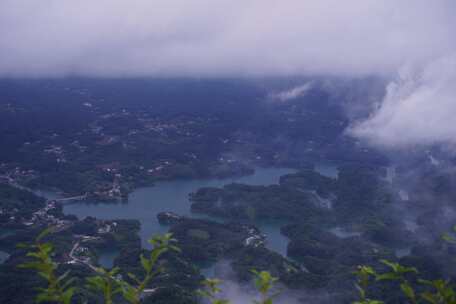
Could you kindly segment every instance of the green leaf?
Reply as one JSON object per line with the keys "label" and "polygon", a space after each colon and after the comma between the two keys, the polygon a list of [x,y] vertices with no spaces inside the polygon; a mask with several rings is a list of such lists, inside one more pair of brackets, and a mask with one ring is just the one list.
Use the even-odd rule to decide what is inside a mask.
{"label": "green leaf", "polygon": [[361,298],[364,299],[366,298],[366,293],[364,289],[362,287],[355,283],[355,287],[359,292]]}
{"label": "green leaf", "polygon": [[136,304],[140,302],[139,301],[137,294],[137,290],[127,283],[125,282],[123,282],[122,287],[122,294],[124,298],[128,302],[132,304]]}
{"label": "green leaf", "polygon": [[439,301],[437,300],[435,295],[430,292],[425,292],[420,294],[420,296],[426,301],[432,304],[438,304]]}
{"label": "green leaf", "polygon": [[397,274],[393,272],[388,272],[390,273],[385,273],[377,275],[376,278],[377,281],[388,281],[399,280],[401,277],[397,275]]}
{"label": "green leaf", "polygon": [[36,238],[36,242],[38,242],[46,236],[51,233],[51,230],[49,226],[48,228],[44,229]]}
{"label": "green leaf", "polygon": [[70,288],[66,290],[63,294],[63,303],[66,304],[71,304],[71,300],[73,296],[75,290],[74,288]]}
{"label": "green leaf", "polygon": [[414,302],[416,298],[415,293],[412,287],[406,282],[402,283],[401,282],[400,287],[401,289],[406,296]]}
{"label": "green leaf", "polygon": [[141,254],[140,259],[142,267],[146,270],[147,273],[150,273],[152,269],[152,265],[153,266],[151,262],[142,255]]}
{"label": "green leaf", "polygon": [[38,294],[35,299],[37,303],[47,302],[56,301],[55,296],[53,296],[46,292],[41,292],[43,293]]}
{"label": "green leaf", "polygon": [[33,248],[34,246],[35,245],[31,245],[24,243],[20,243],[16,244],[16,247],[20,249],[22,249]]}
{"label": "green leaf", "polygon": [[456,243],[456,239],[452,236],[447,233],[443,233],[441,236],[441,239],[449,243]]}
{"label": "green leaf", "polygon": [[384,259],[380,260],[380,262],[388,266],[395,272],[399,271],[398,270],[398,268],[399,264],[392,262],[391,262],[387,260]]}
{"label": "green leaf", "polygon": [[407,267],[403,266],[398,263],[391,262],[383,259],[384,260],[381,260],[382,263],[388,266],[392,269],[394,273],[400,274],[411,273],[409,272],[418,273],[417,269],[413,267]]}
{"label": "green leaf", "polygon": [[139,284],[140,282],[140,281],[133,273],[129,273],[127,274],[129,278],[131,278],[134,282],[135,280],[135,283]]}

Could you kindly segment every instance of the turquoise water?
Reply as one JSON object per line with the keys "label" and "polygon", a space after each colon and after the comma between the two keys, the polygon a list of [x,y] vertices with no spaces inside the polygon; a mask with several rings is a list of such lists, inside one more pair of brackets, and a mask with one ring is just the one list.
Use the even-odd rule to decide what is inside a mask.
{"label": "turquoise water", "polygon": [[113,267],[115,258],[118,256],[119,252],[117,249],[111,248],[106,248],[106,249],[102,251],[99,253],[98,262],[99,265],[104,267],[105,268],[110,269]]}
{"label": "turquoise water", "polygon": [[0,228],[0,238],[5,238],[11,236],[16,234],[14,233],[16,233],[14,229],[8,229]]}
{"label": "turquoise water", "polygon": [[[80,218],[91,216],[102,219],[138,219],[141,223],[141,228],[140,235],[143,242],[143,246],[148,246],[147,239],[155,234],[167,232],[169,227],[165,226],[159,224],[156,216],[159,212],[166,211],[171,211],[181,215],[190,216],[194,216],[190,211],[190,203],[187,196],[201,187],[219,187],[234,182],[255,185],[262,185],[277,184],[279,180],[280,176],[294,172],[296,170],[285,168],[258,168],[253,175],[224,179],[181,180],[161,182],[152,187],[139,188],[129,195],[128,203],[106,204],[101,203],[97,204],[80,202],[75,204],[64,205],[64,212],[67,214],[73,214]],[[272,225],[262,224],[261,226],[263,233],[267,234],[268,238],[267,246],[279,252],[284,253],[286,252],[287,239],[280,234],[279,224]]]}
{"label": "turquoise water", "polygon": [[254,224],[261,230],[262,233],[266,235],[266,247],[279,253],[286,257],[287,253],[288,238],[280,233],[280,227],[288,223],[287,222],[275,220],[261,220],[263,221],[258,221]]}
{"label": "turquoise water", "polygon": [[[220,187],[233,182],[254,185],[263,185],[278,184],[280,176],[295,172],[295,169],[283,168],[257,168],[254,174],[247,176],[223,179],[208,179],[182,180],[159,182],[153,187],[140,188],[131,193],[127,203],[106,204],[100,203],[81,202],[64,206],[64,214],[73,214],[80,218],[91,216],[102,219],[138,219],[141,223],[141,228],[140,235],[144,246],[148,247],[147,239],[154,235],[167,232],[169,227],[160,225],[156,217],[159,212],[166,211],[171,211],[181,215],[196,217],[201,217],[190,212],[190,203],[187,195],[202,187]],[[255,223],[267,237],[266,247],[285,255],[288,239],[280,234],[280,227],[284,223],[268,221],[269,222],[261,221]],[[318,170],[325,175],[337,173],[335,166],[317,166]]]}

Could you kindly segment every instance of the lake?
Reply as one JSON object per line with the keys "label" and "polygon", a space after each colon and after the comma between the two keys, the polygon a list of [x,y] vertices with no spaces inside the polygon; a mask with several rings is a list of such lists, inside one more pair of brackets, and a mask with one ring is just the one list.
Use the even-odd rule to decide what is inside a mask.
{"label": "lake", "polygon": [[[221,187],[232,182],[254,185],[263,185],[278,184],[280,176],[295,172],[292,168],[256,168],[254,174],[245,176],[222,179],[207,179],[181,180],[157,182],[154,186],[137,189],[129,195],[128,203],[111,203],[81,202],[64,206],[64,213],[76,215],[79,219],[90,216],[102,219],[138,219],[141,224],[140,236],[144,247],[149,248],[147,241],[152,235],[166,233],[169,227],[159,224],[156,215],[163,211],[171,211],[181,215],[192,217],[202,217],[191,213],[188,195],[202,187]],[[287,238],[280,234],[280,226],[285,223],[274,221],[259,221],[255,223],[262,232],[266,234],[267,240],[266,247],[285,256],[288,242]],[[315,169],[324,175],[337,176],[337,169],[328,165],[318,165]],[[100,260],[106,257],[100,256]],[[104,260],[103,263],[111,263]]]}
{"label": "lake", "polygon": [[105,248],[104,250],[99,253],[98,262],[98,264],[104,268],[109,269],[111,269],[114,265],[114,261],[117,256],[118,256],[119,252],[117,249],[113,248]]}
{"label": "lake", "polygon": [[[171,211],[183,216],[202,217],[191,213],[188,195],[193,192],[202,187],[221,187],[232,182],[254,185],[264,185],[277,184],[279,180],[280,176],[295,172],[295,170],[286,168],[257,168],[254,174],[240,177],[224,179],[207,179],[181,180],[158,182],[152,187],[139,188],[130,194],[127,203],[111,203],[81,202],[64,206],[64,214],[73,214],[80,218],[91,216],[102,219],[138,219],[141,223],[141,228],[140,235],[144,246],[148,246],[147,239],[156,234],[167,232],[169,227],[159,224],[156,216],[159,212],[166,211]],[[273,236],[282,236],[275,232],[279,230],[277,223],[273,229],[268,224],[260,223],[264,230],[268,230],[271,237],[268,241],[268,245],[282,253],[286,251],[286,245],[283,239],[277,240],[281,237],[272,237]],[[271,229],[276,233],[271,233]]]}

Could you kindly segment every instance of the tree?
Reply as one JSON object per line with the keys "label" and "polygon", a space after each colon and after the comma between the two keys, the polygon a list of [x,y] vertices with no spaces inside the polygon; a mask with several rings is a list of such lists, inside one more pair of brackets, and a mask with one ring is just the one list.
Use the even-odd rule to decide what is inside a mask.
{"label": "tree", "polygon": [[[142,280],[132,273],[128,273],[129,280],[124,280],[120,274],[120,269],[116,267],[109,271],[99,267],[94,267],[96,274],[86,279],[86,287],[102,296],[104,304],[113,304],[116,297],[122,296],[124,300],[131,304],[140,304],[143,296],[152,280],[164,270],[159,261],[160,257],[168,251],[181,252],[176,245],[176,241],[170,233],[160,236],[156,236],[148,241],[153,246],[148,256],[141,255],[140,260],[143,272]],[[36,298],[37,303],[45,302],[50,303],[71,304],[76,288],[73,284],[76,278],[71,278],[69,270],[58,277],[57,272],[58,264],[52,260],[53,248],[52,244],[41,241],[51,231],[47,229],[40,234],[32,245],[19,245],[30,250],[26,255],[33,260],[18,266],[34,270],[46,280],[46,287],[39,289]],[[255,276],[255,284],[260,294],[260,300],[253,302],[259,304],[272,304],[272,300],[277,294],[270,293],[274,284],[278,279],[272,276],[268,271],[251,271]],[[228,299],[219,299],[216,294],[220,292],[219,285],[222,281],[215,279],[208,279],[201,283],[206,288],[198,291],[200,295],[210,300],[212,304],[229,304]]]}

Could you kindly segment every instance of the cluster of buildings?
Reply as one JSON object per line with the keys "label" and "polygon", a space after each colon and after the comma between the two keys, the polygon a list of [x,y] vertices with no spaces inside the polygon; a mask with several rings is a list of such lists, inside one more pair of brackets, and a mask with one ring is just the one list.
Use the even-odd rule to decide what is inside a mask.
{"label": "cluster of buildings", "polygon": [[22,181],[34,178],[37,176],[37,172],[33,170],[29,169],[28,170],[20,168],[21,167],[16,167],[12,169],[8,168],[7,164],[1,164],[0,167],[0,182],[6,183],[18,188],[22,188],[19,185],[20,181]]}
{"label": "cluster of buildings", "polygon": [[262,246],[264,245],[266,238],[267,237],[263,234],[261,234],[259,230],[253,227],[245,227],[248,233],[248,237],[244,240],[244,245],[247,246],[257,247]]}
{"label": "cluster of buildings", "polygon": [[103,200],[103,199],[108,200],[118,200],[122,199],[124,194],[122,193],[121,186],[121,174],[119,173],[114,173],[118,171],[112,171],[108,168],[109,169],[106,169],[111,171],[106,171],[114,174],[114,178],[112,183],[108,183],[101,185],[98,186],[96,191],[93,192],[93,195],[97,198]]}
{"label": "cluster of buildings", "polygon": [[[147,169],[147,173],[150,175],[153,175],[161,171],[167,167],[171,165],[171,162],[166,160],[167,161],[158,161],[156,165],[152,168]],[[144,169],[143,166],[142,168]],[[141,167],[140,168],[141,170]]]}
{"label": "cluster of buildings", "polygon": [[97,229],[97,233],[100,234],[106,234],[112,232],[115,227],[117,227],[117,223],[115,222],[104,222],[102,226]]}
{"label": "cluster of buildings", "polygon": [[[95,266],[92,263],[92,255],[88,247],[81,244],[85,243],[102,240],[102,236],[77,235],[73,235],[76,241],[71,250],[69,254],[69,260],[66,264],[74,264],[81,263],[86,265],[90,268],[96,270]],[[117,223],[108,221],[97,221],[98,228],[96,234],[101,235],[113,232],[114,228],[117,227]]]}
{"label": "cluster of buildings", "polygon": [[44,224],[51,225],[58,231],[64,230],[66,228],[71,224],[70,221],[57,218],[57,217],[49,213],[49,211],[56,208],[57,201],[47,201],[45,206],[32,214],[31,220],[22,222],[24,225],[29,226],[36,224]]}

